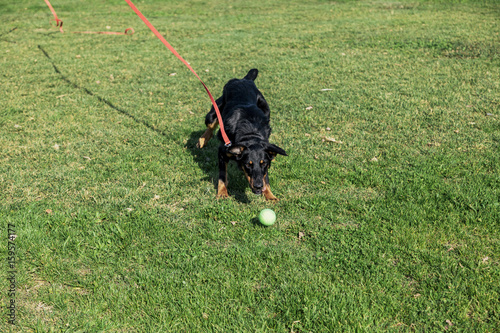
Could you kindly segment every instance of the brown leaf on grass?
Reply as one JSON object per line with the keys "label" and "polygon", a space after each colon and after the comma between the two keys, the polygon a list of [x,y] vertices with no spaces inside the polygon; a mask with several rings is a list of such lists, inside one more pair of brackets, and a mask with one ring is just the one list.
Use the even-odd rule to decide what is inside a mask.
{"label": "brown leaf on grass", "polygon": [[54,212],[50,209],[46,209],[46,211],[45,212],[50,215]]}
{"label": "brown leaf on grass", "polygon": [[305,110],[310,110],[314,107],[311,106],[309,106],[305,108],[307,109]]}
{"label": "brown leaf on grass", "polygon": [[209,317],[210,316],[206,313],[203,313],[202,315],[204,319],[208,319]]}
{"label": "brown leaf on grass", "polygon": [[300,323],[300,320],[296,320],[298,321],[293,321],[290,333],[296,333],[296,331],[294,331],[293,326],[296,324]]}
{"label": "brown leaf on grass", "polygon": [[438,142],[431,142],[427,143],[427,146],[431,147],[432,146],[439,147],[441,144]]}
{"label": "brown leaf on grass", "polygon": [[344,142],[340,141],[339,141],[332,137],[324,137],[323,140],[324,141],[336,143],[341,144]]}
{"label": "brown leaf on grass", "polygon": [[42,311],[52,312],[53,307],[51,306],[49,306],[41,302],[39,302],[35,310],[39,312]]}
{"label": "brown leaf on grass", "polygon": [[300,240],[306,235],[302,232],[299,232],[298,235],[298,240]]}
{"label": "brown leaf on grass", "polygon": [[231,221],[230,223],[234,226],[235,224],[236,226],[237,221]]}

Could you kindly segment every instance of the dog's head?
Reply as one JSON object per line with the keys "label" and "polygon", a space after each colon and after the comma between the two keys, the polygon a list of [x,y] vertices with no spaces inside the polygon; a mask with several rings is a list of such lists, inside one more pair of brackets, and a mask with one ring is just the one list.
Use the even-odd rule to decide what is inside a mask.
{"label": "dog's head", "polygon": [[238,164],[242,169],[249,183],[250,187],[255,194],[261,194],[265,190],[267,173],[272,161],[276,156],[278,154],[287,156],[286,152],[281,148],[273,144],[267,143],[261,143],[247,146],[238,145],[230,147],[227,152],[230,156],[235,158]]}

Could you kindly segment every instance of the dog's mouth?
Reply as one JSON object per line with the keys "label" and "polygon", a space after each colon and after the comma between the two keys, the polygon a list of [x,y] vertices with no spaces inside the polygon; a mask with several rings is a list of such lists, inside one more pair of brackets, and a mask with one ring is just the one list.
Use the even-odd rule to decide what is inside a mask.
{"label": "dog's mouth", "polygon": [[258,189],[252,188],[252,192],[256,195],[261,195],[263,191],[262,189]]}
{"label": "dog's mouth", "polygon": [[252,191],[255,195],[260,195],[265,191],[266,187],[265,185],[261,187],[255,187],[252,183],[250,187]]}

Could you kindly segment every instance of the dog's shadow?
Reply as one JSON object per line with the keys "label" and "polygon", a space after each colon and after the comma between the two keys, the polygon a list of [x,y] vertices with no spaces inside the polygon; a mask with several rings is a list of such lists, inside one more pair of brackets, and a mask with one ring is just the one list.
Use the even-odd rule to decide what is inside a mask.
{"label": "dog's shadow", "polygon": [[[205,174],[201,181],[211,181],[212,182],[216,194],[218,182],[218,147],[220,143],[215,136],[208,142],[204,148],[199,148],[196,146],[200,137],[204,132],[204,130],[192,132],[187,142],[186,147],[192,155],[194,160]],[[228,165],[228,178],[229,182],[228,189],[229,195],[242,203],[249,203],[250,200],[245,192],[248,186],[248,182],[244,178],[242,172],[237,168],[236,163],[231,161]]]}

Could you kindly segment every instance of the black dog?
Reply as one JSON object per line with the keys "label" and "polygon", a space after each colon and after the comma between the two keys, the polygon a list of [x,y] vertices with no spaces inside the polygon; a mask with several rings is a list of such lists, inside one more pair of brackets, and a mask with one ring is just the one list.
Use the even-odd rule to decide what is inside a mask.
{"label": "black dog", "polygon": [[[232,144],[229,148],[222,143],[219,147],[218,153],[219,171],[217,199],[228,197],[227,187],[228,183],[227,174],[227,165],[230,160],[235,160],[243,171],[253,192],[258,195],[263,194],[267,200],[279,200],[272,194],[269,183],[268,170],[274,157],[278,154],[288,156],[282,148],[268,142],[271,131],[269,123],[270,117],[269,105],[253,81],[257,78],[258,69],[251,69],[243,79],[232,79],[224,87],[222,96],[215,100],[220,111],[226,133]],[[213,105],[204,122],[208,128],[199,140],[198,147],[202,149],[211,137],[218,124],[218,120]],[[223,142],[220,130],[217,136],[219,140]]]}

